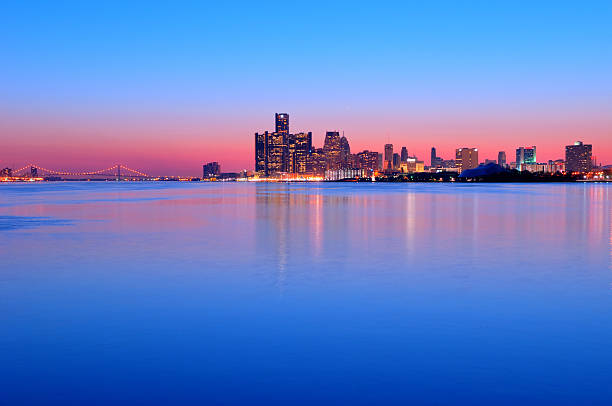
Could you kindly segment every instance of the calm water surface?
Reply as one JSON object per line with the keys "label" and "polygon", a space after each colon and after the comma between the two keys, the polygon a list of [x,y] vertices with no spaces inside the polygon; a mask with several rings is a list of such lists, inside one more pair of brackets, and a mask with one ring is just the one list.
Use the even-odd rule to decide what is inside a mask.
{"label": "calm water surface", "polygon": [[426,405],[491,404],[611,405],[612,397],[612,184],[517,185],[379,184],[51,183],[0,185],[0,404],[108,404],[422,404]]}

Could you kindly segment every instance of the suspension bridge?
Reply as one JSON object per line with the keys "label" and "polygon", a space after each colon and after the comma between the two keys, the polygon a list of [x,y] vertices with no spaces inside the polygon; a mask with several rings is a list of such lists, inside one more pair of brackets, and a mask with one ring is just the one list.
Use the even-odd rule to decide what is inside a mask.
{"label": "suspension bridge", "polygon": [[34,177],[57,176],[79,177],[112,178],[117,180],[128,179],[137,179],[142,180],[152,178],[152,176],[143,172],[130,168],[122,164],[117,164],[110,167],[98,170],[75,172],[50,169],[34,164],[29,164],[21,168],[12,171],[12,176]]}

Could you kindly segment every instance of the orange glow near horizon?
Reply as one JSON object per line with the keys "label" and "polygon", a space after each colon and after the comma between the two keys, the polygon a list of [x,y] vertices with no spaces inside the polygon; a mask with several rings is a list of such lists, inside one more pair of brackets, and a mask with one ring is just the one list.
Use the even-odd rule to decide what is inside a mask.
{"label": "orange glow near horizon", "polygon": [[[24,117],[7,117],[0,126],[1,133],[13,135],[6,140],[0,160],[0,166],[14,168],[33,163],[56,170],[76,172],[96,170],[120,163],[150,175],[185,176],[201,176],[202,163],[218,161],[225,173],[253,169],[254,132],[274,129],[273,112],[262,117],[250,117],[227,123],[219,119],[210,121],[192,118],[179,122],[175,119],[160,117],[142,117],[118,121],[103,121],[83,118],[74,121],[47,117],[36,120],[28,120]],[[313,131],[313,146],[322,148],[325,130],[343,130],[354,153],[365,150],[382,152],[384,143],[392,143],[397,152],[405,145],[411,155],[415,155],[428,166],[431,147],[436,147],[438,155],[446,159],[454,159],[455,148],[462,146],[479,148],[479,161],[497,158],[498,151],[505,151],[509,162],[513,161],[515,148],[522,145],[537,145],[538,162],[564,158],[564,147],[580,140],[593,145],[593,153],[601,164],[612,164],[612,118],[571,116],[538,118],[530,115],[519,119],[497,115],[482,117],[450,115],[447,120],[435,120],[430,117],[404,117],[394,116],[384,120],[384,128],[375,118],[361,115],[316,118],[296,113],[291,115],[291,132]]]}

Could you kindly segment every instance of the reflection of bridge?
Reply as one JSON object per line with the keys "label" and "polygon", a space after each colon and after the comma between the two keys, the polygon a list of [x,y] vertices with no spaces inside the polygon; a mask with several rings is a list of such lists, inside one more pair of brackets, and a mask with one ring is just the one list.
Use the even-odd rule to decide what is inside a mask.
{"label": "reflection of bridge", "polygon": [[34,164],[30,164],[14,171],[13,172],[13,176],[25,176],[38,177],[55,175],[58,176],[83,176],[110,177],[118,180],[125,179],[131,179],[135,178],[142,179],[150,178],[151,176],[145,173],[132,169],[121,164],[117,164],[110,167],[98,170],[78,172],[60,171],[49,169]]}

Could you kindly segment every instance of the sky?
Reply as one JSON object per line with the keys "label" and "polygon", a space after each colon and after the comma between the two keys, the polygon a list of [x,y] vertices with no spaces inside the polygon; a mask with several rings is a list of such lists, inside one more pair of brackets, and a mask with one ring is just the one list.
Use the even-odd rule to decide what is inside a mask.
{"label": "sky", "polygon": [[219,161],[223,172],[254,168],[254,132],[274,129],[274,112],[289,112],[291,132],[312,131],[314,145],[322,147],[325,131],[344,131],[354,153],[366,149],[381,152],[388,141],[429,163],[430,148],[435,145],[441,157],[452,159],[456,147],[478,147],[482,161],[504,150],[511,161],[516,147],[536,145],[538,162],[564,157],[564,146],[579,140],[593,144],[593,152],[599,162],[612,163],[612,1],[554,1],[306,2],[155,2],[147,1],[35,2],[3,1],[0,10],[0,166],[19,167],[29,163],[60,170],[100,169],[119,163],[151,174],[198,175],[204,162]]}

